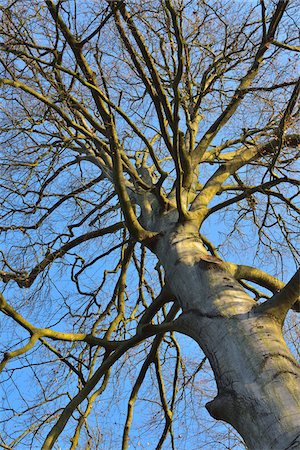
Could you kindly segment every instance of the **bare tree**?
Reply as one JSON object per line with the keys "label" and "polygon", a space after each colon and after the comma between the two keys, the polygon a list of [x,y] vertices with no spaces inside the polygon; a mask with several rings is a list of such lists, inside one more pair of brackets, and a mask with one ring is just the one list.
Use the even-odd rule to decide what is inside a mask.
{"label": "bare tree", "polygon": [[[119,398],[129,401],[123,423],[122,449],[128,449],[135,402],[148,380],[153,381],[150,409],[162,411],[164,421],[155,448],[182,448],[173,423],[184,403],[190,407],[184,388],[193,385],[193,399],[197,391],[196,377],[199,372],[205,376],[208,360],[216,380],[217,396],[205,406],[213,418],[232,424],[250,450],[300,449],[300,370],[281,333],[288,311],[299,310],[299,270],[286,284],[282,280],[294,271],[300,257],[296,244],[299,228],[299,184],[297,160],[300,145],[297,66],[299,13],[296,1],[229,1],[163,0],[136,1],[6,0],[1,5],[1,269],[1,310],[5,317],[2,342],[3,429],[0,442],[2,448],[93,448],[116,448],[115,438],[101,436],[101,398],[112,404]],[[187,368],[188,355],[179,335],[190,336],[205,354]],[[162,421],[154,413],[148,424],[156,426]],[[287,333],[295,340],[296,327],[290,326]],[[238,263],[228,261],[235,254]]]}

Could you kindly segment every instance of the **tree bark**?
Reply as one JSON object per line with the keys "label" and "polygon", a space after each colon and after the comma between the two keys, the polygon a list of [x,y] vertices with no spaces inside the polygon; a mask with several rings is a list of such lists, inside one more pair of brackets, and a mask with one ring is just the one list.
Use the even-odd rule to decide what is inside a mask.
{"label": "tree bark", "polygon": [[183,311],[176,323],[176,329],[192,337],[200,346],[208,358],[215,375],[218,393],[214,400],[205,405],[213,417],[231,424],[240,434],[250,450],[277,450],[300,449],[300,369],[290,352],[283,338],[281,321],[274,315],[259,312],[255,301],[248,295],[237,281],[225,271],[218,259],[209,255],[202,243],[197,230],[190,222],[162,234],[154,250],[165,269],[167,286],[177,298]]}

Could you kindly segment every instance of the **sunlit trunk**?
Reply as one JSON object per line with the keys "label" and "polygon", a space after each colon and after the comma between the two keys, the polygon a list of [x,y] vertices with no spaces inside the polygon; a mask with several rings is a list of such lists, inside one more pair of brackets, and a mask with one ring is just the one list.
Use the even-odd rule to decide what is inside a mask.
{"label": "sunlit trunk", "polygon": [[189,225],[180,227],[172,233],[164,233],[154,249],[164,267],[169,288],[176,296],[184,312],[178,321],[178,330],[194,338],[207,356],[214,372],[218,390],[216,398],[207,404],[207,409],[213,417],[230,423],[241,435],[250,450],[275,450],[300,449],[300,370],[287,347],[282,335],[281,324],[274,316],[258,314],[255,302],[231,276],[222,268],[217,259],[210,258],[202,244],[196,229]]}

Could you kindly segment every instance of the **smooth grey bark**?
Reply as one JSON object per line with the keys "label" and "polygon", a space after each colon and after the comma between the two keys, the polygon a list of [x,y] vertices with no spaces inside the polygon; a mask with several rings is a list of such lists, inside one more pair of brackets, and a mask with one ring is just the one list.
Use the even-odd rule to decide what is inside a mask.
{"label": "smooth grey bark", "polygon": [[274,315],[260,313],[256,302],[246,293],[239,283],[228,274],[217,259],[208,254],[200,239],[197,228],[189,223],[184,225],[174,226],[172,231],[163,231],[153,249],[165,269],[167,286],[177,298],[183,311],[176,323],[176,329],[192,337],[200,346],[208,358],[214,373],[219,393],[214,400],[205,406],[213,417],[231,424],[240,434],[250,450],[277,450],[300,449],[300,369],[290,352],[283,338],[281,321]]}

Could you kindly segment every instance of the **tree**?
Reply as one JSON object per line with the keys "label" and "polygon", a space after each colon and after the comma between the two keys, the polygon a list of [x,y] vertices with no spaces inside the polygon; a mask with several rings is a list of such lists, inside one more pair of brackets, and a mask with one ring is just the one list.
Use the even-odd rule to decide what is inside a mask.
{"label": "tree", "polygon": [[[172,419],[183,366],[176,333],[188,335],[201,347],[213,370],[218,394],[206,407],[213,417],[233,425],[251,450],[300,449],[300,370],[283,337],[282,328],[289,310],[299,310],[299,271],[285,284],[280,278],[293,270],[300,256],[295,244],[297,234],[299,191],[297,159],[300,145],[298,100],[300,84],[296,77],[297,2],[273,1],[230,2],[197,0],[130,2],[97,0],[88,2],[7,0],[1,7],[1,114],[2,118],[1,167],[1,277],[2,281],[1,310],[5,317],[4,355],[1,364],[4,384],[17,383],[23,389],[20,373],[29,371],[39,393],[35,399],[23,398],[23,405],[6,406],[4,423],[16,418],[17,430],[3,428],[1,447],[10,449],[23,442],[49,449],[56,447],[64,435],[71,437],[71,448],[102,448],[100,434],[95,437],[87,421],[93,407],[111,385],[111,373],[118,377],[126,364],[131,364],[133,380],[123,435],[123,449],[128,448],[134,403],[148,371],[153,368],[165,421],[164,428],[156,448],[161,448],[167,437],[175,449]],[[241,264],[227,261],[234,245]],[[18,417],[27,417],[24,427],[19,429]],[[13,323],[17,326],[13,339],[9,331]],[[134,348],[142,361],[133,360]],[[169,361],[168,375],[162,361]],[[252,257],[256,266],[246,265]]]}

